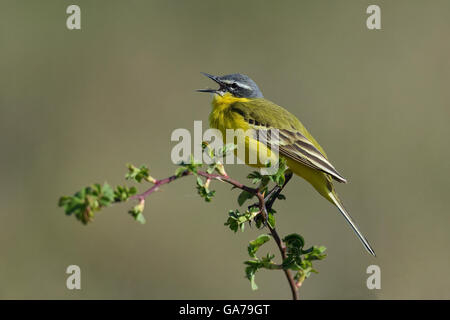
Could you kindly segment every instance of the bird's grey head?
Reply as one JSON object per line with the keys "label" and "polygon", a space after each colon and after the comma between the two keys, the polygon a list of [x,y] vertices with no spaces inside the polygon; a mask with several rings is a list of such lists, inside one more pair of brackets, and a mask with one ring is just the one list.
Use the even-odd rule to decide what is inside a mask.
{"label": "bird's grey head", "polygon": [[218,94],[222,96],[228,92],[236,97],[245,98],[264,98],[258,86],[252,79],[245,75],[239,73],[226,75],[222,76],[215,76],[205,73],[201,73],[214,81],[220,85],[219,89],[202,89],[196,91],[203,92],[210,92]]}

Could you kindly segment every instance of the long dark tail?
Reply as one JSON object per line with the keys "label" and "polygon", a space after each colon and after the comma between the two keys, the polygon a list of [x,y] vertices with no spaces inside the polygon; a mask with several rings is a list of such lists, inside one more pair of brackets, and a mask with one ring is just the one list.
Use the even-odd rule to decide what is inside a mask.
{"label": "long dark tail", "polygon": [[330,194],[329,195],[333,202],[337,207],[348,223],[354,231],[368,252],[374,256],[376,256],[376,255],[373,249],[367,240],[362,234],[358,228],[358,227],[350,215],[346,210],[342,203],[338,197],[334,192],[330,192]]}

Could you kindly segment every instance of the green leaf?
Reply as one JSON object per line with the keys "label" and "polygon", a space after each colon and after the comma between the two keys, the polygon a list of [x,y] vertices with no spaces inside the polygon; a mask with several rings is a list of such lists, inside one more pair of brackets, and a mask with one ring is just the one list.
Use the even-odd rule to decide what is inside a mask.
{"label": "green leaf", "polygon": [[149,174],[149,169],[147,166],[143,165],[138,168],[131,164],[127,164],[128,170],[128,172],[125,177],[128,180],[134,180],[140,183],[141,181],[150,177]]}
{"label": "green leaf", "polygon": [[135,218],[135,220],[142,224],[145,224],[146,222],[144,215],[141,213],[139,213]]}
{"label": "green leaf", "polygon": [[271,270],[276,269],[280,269],[280,266],[277,265],[273,263],[272,259],[274,258],[274,255],[267,254],[266,256],[261,259],[257,258],[251,259],[253,260],[248,260],[243,263],[247,265],[246,269],[245,267],[246,278],[250,280],[252,289],[253,290],[259,289],[258,288],[255,282],[255,275],[258,270],[262,268],[263,268]]}
{"label": "green leaf", "polygon": [[251,266],[247,266],[249,267],[246,267],[245,271],[247,279],[250,281],[252,290],[257,290],[258,288],[258,287],[255,282],[255,273],[258,270]]}
{"label": "green leaf", "polygon": [[284,185],[285,181],[285,172],[287,169],[286,160],[283,158],[281,158],[278,164],[278,169],[276,173],[272,175],[269,176],[269,179],[277,184],[277,185],[282,186]]}
{"label": "green leaf", "polygon": [[251,208],[250,210],[246,210],[244,213],[240,213],[239,210],[230,210],[228,214],[229,216],[227,220],[224,224],[224,225],[229,227],[232,231],[236,232],[239,230],[244,231],[245,223],[251,221],[256,215],[258,211],[255,212],[255,210]]}
{"label": "green leaf", "polygon": [[113,202],[114,200],[114,191],[112,187],[107,183],[106,184],[106,181],[102,187],[101,192],[103,196],[102,199],[105,200],[105,203],[109,204]]}
{"label": "green leaf", "polygon": [[263,235],[259,235],[255,240],[249,242],[248,249],[249,256],[254,258],[256,257],[256,253],[258,250],[262,245],[270,240],[270,236],[266,234],[261,234]]}
{"label": "green leaf", "polygon": [[324,259],[326,257],[326,253],[325,255],[324,252],[326,249],[326,247],[322,246],[318,247],[314,246],[305,252],[308,252],[304,254],[304,259],[309,261],[320,260]]}
{"label": "green leaf", "polygon": [[252,183],[255,184],[259,183],[262,179],[263,177],[260,172],[256,171],[254,171],[250,173],[247,177],[248,179],[252,179]]}
{"label": "green leaf", "polygon": [[295,234],[290,234],[283,238],[283,240],[289,248],[290,247],[294,248],[294,247],[299,249],[303,248],[303,247],[305,243],[304,239],[301,235],[297,234],[293,233]]}
{"label": "green leaf", "polygon": [[237,148],[238,147],[234,144],[226,144],[218,149],[218,154],[225,156],[229,153]]}
{"label": "green leaf", "polygon": [[197,190],[199,195],[207,202],[210,202],[214,196],[215,195],[215,191],[212,190],[210,191],[207,185],[209,184],[208,180],[205,184],[202,179],[198,176],[197,175],[196,186]]}
{"label": "green leaf", "polygon": [[238,210],[235,211],[231,210],[230,210],[228,214],[229,216],[227,220],[224,224],[224,225],[229,227],[230,229],[236,233],[239,230],[240,226],[239,218],[240,214]]}
{"label": "green leaf", "polygon": [[254,194],[251,193],[244,190],[239,194],[237,202],[241,206],[249,199],[250,199],[254,197]]}
{"label": "green leaf", "polygon": [[300,283],[310,276],[311,273],[318,273],[313,267],[313,261],[318,260],[323,260],[326,256],[323,252],[327,249],[323,246],[319,247],[314,246],[306,250],[302,250],[305,244],[304,238],[297,234],[291,234],[283,238],[284,243],[285,241],[287,255],[286,259],[284,259],[282,264],[284,269],[290,269],[296,271],[295,279]]}
{"label": "green leaf", "polygon": [[282,200],[286,200],[286,196],[280,193],[277,198],[277,199]]}
{"label": "green leaf", "polygon": [[184,172],[188,170],[188,168],[184,166],[181,166],[177,168],[175,172],[175,176],[178,177],[180,177]]}
{"label": "green leaf", "polygon": [[216,164],[212,164],[210,165],[209,165],[207,169],[207,173],[212,174],[216,169]]}
{"label": "green leaf", "polygon": [[273,228],[275,228],[275,218],[273,212],[275,210],[271,210],[268,214],[268,221],[269,225]]}
{"label": "green leaf", "polygon": [[211,148],[207,142],[203,141],[202,144],[202,149],[205,154],[212,160],[214,160],[215,156],[215,150],[212,148]]}
{"label": "green leaf", "polygon": [[127,212],[132,215],[135,220],[142,224],[143,224],[146,222],[145,218],[143,214],[145,203],[145,201],[141,200],[139,203],[130,210]]}
{"label": "green leaf", "polygon": [[100,211],[101,209],[110,205],[115,201],[114,196],[114,192],[110,185],[105,182],[102,187],[100,184],[95,184],[85,187],[78,191],[72,196],[64,196],[59,198],[58,205],[59,207],[63,207],[66,215],[73,215],[84,224],[86,224],[91,221],[94,216],[95,212]]}
{"label": "green leaf", "polygon": [[129,199],[129,197],[136,194],[137,193],[137,189],[134,187],[121,186],[117,186],[115,190],[114,191],[114,201],[121,202],[123,202]]}

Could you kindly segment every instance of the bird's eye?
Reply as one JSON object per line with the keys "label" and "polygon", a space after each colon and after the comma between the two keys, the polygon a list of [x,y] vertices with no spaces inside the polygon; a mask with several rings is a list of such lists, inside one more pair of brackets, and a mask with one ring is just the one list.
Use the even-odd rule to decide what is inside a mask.
{"label": "bird's eye", "polygon": [[235,83],[233,83],[229,86],[233,89],[237,89],[238,87],[239,86]]}

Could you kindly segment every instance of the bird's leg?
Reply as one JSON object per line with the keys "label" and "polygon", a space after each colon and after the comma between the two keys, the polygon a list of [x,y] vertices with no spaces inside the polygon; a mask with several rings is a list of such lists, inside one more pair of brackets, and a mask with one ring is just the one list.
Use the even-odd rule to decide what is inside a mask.
{"label": "bird's leg", "polygon": [[269,193],[265,198],[266,208],[269,211],[272,207],[273,204],[292,177],[293,176],[293,172],[289,170],[285,172],[285,181],[283,185],[282,186],[276,185]]}
{"label": "bird's leg", "polygon": [[[283,185],[281,186],[277,185],[265,196],[264,201],[267,212],[269,212],[273,205],[273,204],[278,197],[281,192],[287,184],[292,177],[293,173],[290,169],[285,172],[285,181]],[[249,209],[253,207],[258,207],[260,203],[254,203],[248,207]],[[264,224],[266,224],[267,217],[266,216],[264,220]]]}

